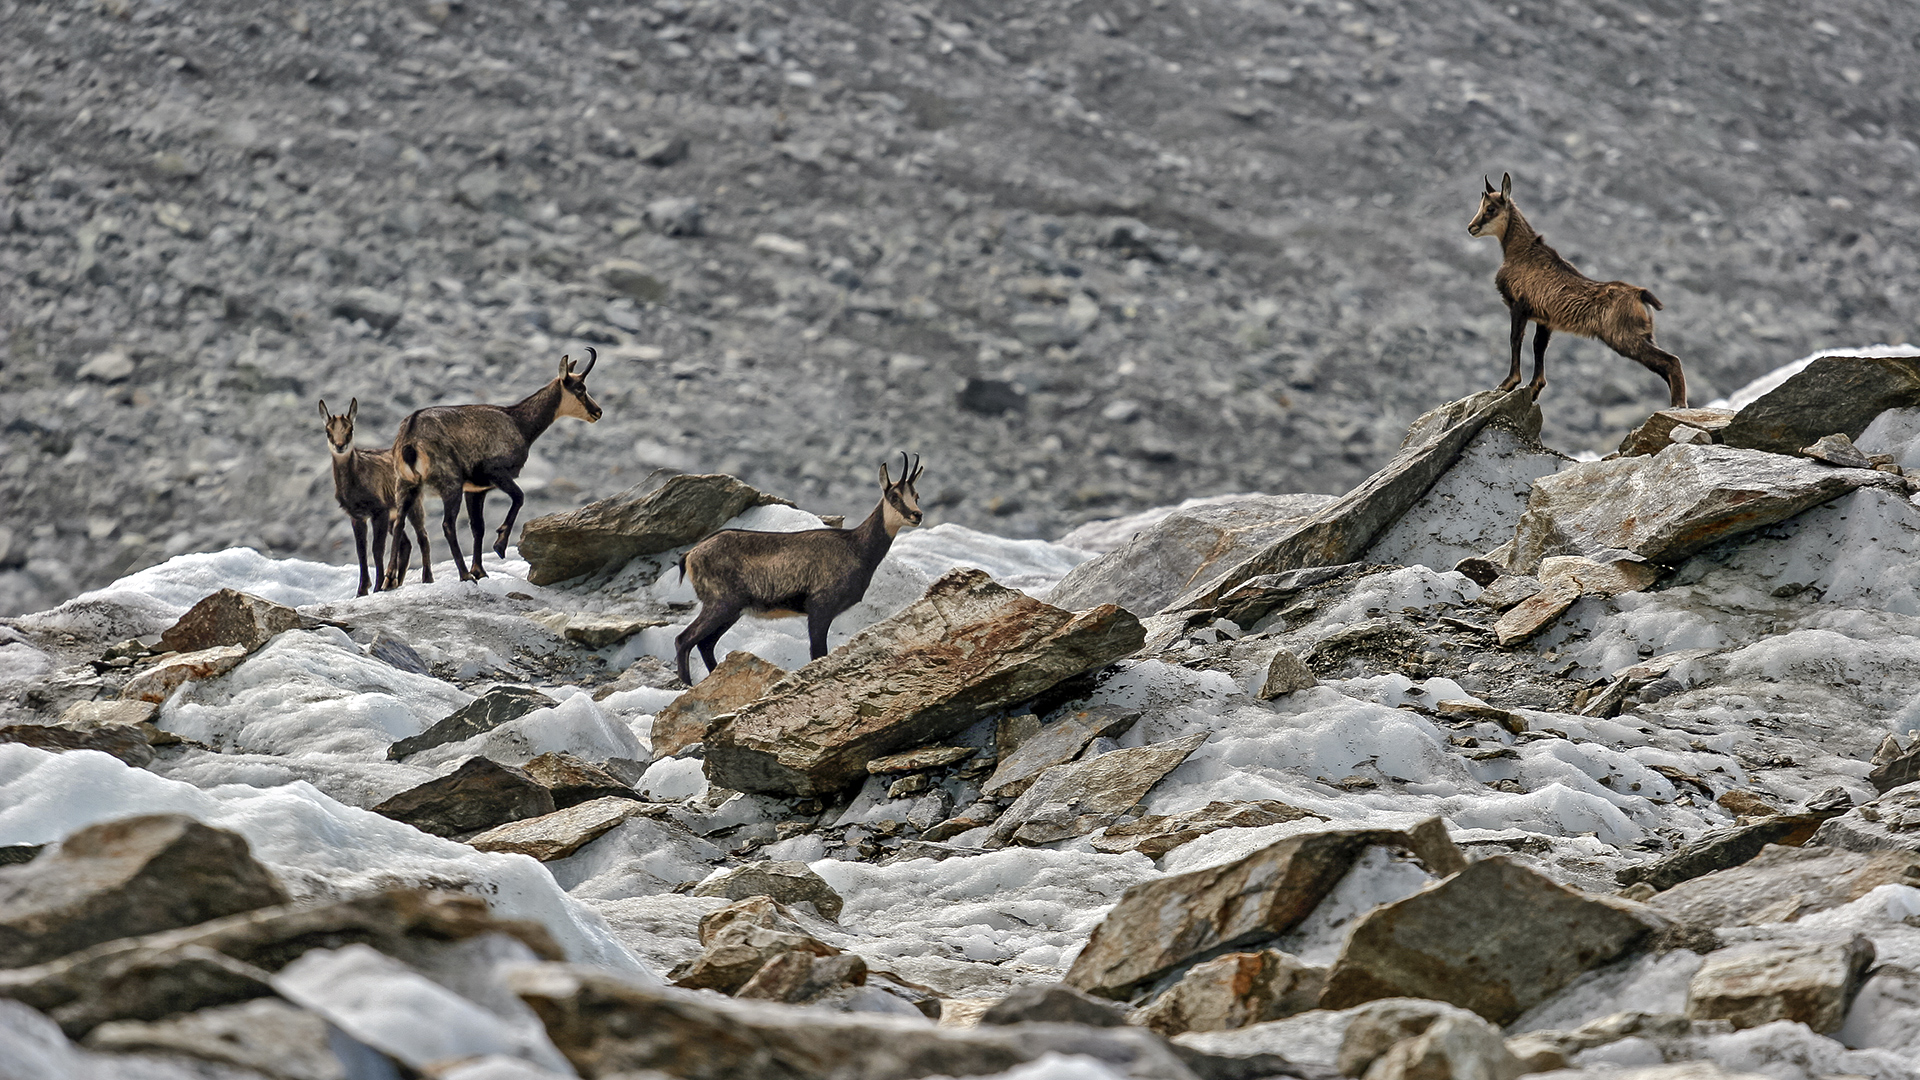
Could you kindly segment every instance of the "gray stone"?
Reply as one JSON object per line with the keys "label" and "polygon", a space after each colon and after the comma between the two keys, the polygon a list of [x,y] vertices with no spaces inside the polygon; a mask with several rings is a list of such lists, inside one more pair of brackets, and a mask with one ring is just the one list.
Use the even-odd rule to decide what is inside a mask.
{"label": "gray stone", "polygon": [[1840,940],[1809,942],[1762,942],[1711,953],[1689,981],[1687,1015],[1694,1020],[1729,1020],[1737,1030],[1780,1021],[1803,1023],[1817,1034],[1839,1030],[1864,971],[1872,964],[1876,950],[1868,939],[1857,934]]}
{"label": "gray stone", "polygon": [[288,896],[270,871],[251,856],[246,841],[236,833],[209,827],[181,814],[161,814],[120,819],[89,826],[69,835],[57,850],[22,865],[0,867],[0,966],[15,968],[38,964],[113,939],[157,932],[285,902]]}
{"label": "gray stone", "polygon": [[646,223],[662,235],[672,237],[696,237],[704,234],[704,209],[697,199],[687,197],[656,199],[647,204],[644,211]]}
{"label": "gray stone", "polygon": [[805,1005],[837,990],[866,985],[868,973],[864,960],[857,955],[844,953],[823,958],[800,948],[779,955],[768,961],[736,992],[735,997],[742,1000],[766,1000]]}
{"label": "gray stone", "polygon": [[217,646],[211,648],[163,656],[150,666],[142,669],[122,687],[120,695],[123,699],[158,703],[166,701],[178,688],[188,682],[215,678],[237,667],[247,657],[247,650],[237,646]]}
{"label": "gray stone", "polygon": [[555,810],[552,794],[523,770],[478,757],[470,757],[452,772],[397,794],[371,808],[373,812],[410,825],[432,835],[454,838],[491,829],[508,822],[550,814]]}
{"label": "gray stone", "polygon": [[603,282],[608,290],[644,303],[658,302],[667,295],[668,287],[666,283],[649,272],[647,267],[631,259],[613,259],[597,265],[591,273]]}
{"label": "gray stone", "polygon": [[1621,549],[1651,563],[1672,564],[1712,543],[1777,522],[1860,487],[1900,488],[1900,478],[1870,470],[1836,469],[1800,458],[1726,446],[1675,445],[1652,456],[1582,463],[1535,482],[1528,507],[1517,528],[1507,566],[1515,572],[1535,573],[1545,558],[1556,555],[1597,555],[1609,549]]}
{"label": "gray stone", "polygon": [[[1095,929],[1063,981],[1068,985],[1102,997],[1125,999],[1142,987],[1196,960],[1273,939],[1297,926],[1338,883],[1367,848],[1378,845],[1414,848],[1415,837],[1399,830],[1337,830],[1291,836],[1227,864],[1150,880],[1130,887]],[[1423,859],[1431,871],[1440,858]]]}
{"label": "gray stone", "polygon": [[1719,442],[1719,435],[1735,415],[1734,410],[1699,408],[1695,409],[1671,409],[1658,411],[1624,438],[1617,449],[1620,456],[1638,456],[1655,454],[1670,445],[1695,441],[1699,433],[1705,433],[1712,442]]}
{"label": "gray stone", "polygon": [[75,373],[78,378],[107,383],[121,382],[130,377],[136,369],[136,362],[125,350],[116,348],[98,353],[89,358]]}
{"label": "gray stone", "polygon": [[1289,534],[1301,521],[1333,500],[1323,495],[1259,496],[1175,511],[1114,550],[1075,567],[1048,595],[1048,602],[1065,607],[1082,607],[1111,602],[1142,617],[1159,611],[1184,592],[1254,554],[1279,537]]}
{"label": "gray stone", "polygon": [[1816,813],[1776,814],[1757,822],[1712,831],[1685,844],[1678,850],[1657,860],[1623,868],[1615,875],[1622,885],[1644,882],[1658,890],[1666,890],[1685,881],[1742,864],[1758,855],[1770,845],[1797,847],[1807,841],[1824,821],[1836,815],[1836,811]]}
{"label": "gray stone", "polygon": [[663,168],[686,159],[690,151],[690,143],[685,137],[669,136],[646,141],[636,148],[636,156],[642,163],[658,168]]}
{"label": "gray stone", "polygon": [[691,895],[723,897],[736,900],[765,895],[786,906],[808,901],[823,918],[837,921],[843,906],[843,899],[825,880],[801,861],[761,861],[726,870],[698,885]]}
{"label": "gray stone", "polygon": [[730,994],[740,989],[770,961],[789,952],[802,951],[821,957],[836,956],[842,951],[807,934],[785,907],[765,895],[756,895],[709,913],[700,920],[699,935],[703,951],[700,956],[675,968],[668,977],[677,986],[693,989],[711,989]]}
{"label": "gray stone", "polygon": [[651,737],[653,760],[674,756],[693,744],[704,742],[711,723],[717,717],[730,714],[764,696],[771,687],[787,674],[785,670],[744,651],[736,651],[728,654],[718,666],[692,688],[681,694],[656,714]]}
{"label": "gray stone", "polygon": [[1368,1080],[1511,1080],[1526,1071],[1520,1061],[1508,1050],[1499,1030],[1471,1011],[1434,1001],[1392,997],[1357,1009],[1343,1036],[1336,1067],[1343,1075],[1364,1077]]}
{"label": "gray stone", "polygon": [[1885,795],[1897,788],[1920,781],[1920,741],[1903,751],[1898,750],[1896,740],[1894,751],[1883,761],[1877,760],[1867,778],[1879,794]]}
{"label": "gray stone", "polygon": [[1790,921],[1854,901],[1879,886],[1889,884],[1920,886],[1920,851],[1883,851],[1867,853],[1830,848],[1769,846],[1740,865],[1697,876],[1666,889],[1646,902],[1650,908],[1675,922],[1698,928],[1732,927]]}
{"label": "gray stone", "polygon": [[1111,823],[1139,803],[1152,787],[1206,741],[1209,732],[1201,731],[1164,743],[1119,750],[1053,767],[1043,772],[996,822],[988,846],[1041,844],[1082,835]]}
{"label": "gray stone", "polygon": [[557,810],[610,797],[636,801],[639,797],[632,788],[601,768],[562,750],[540,754],[521,766],[532,779],[550,791]]}
{"label": "gray stone", "polygon": [[161,634],[161,645],[167,650],[184,653],[221,646],[238,646],[249,652],[261,647],[278,634],[301,625],[301,617],[292,608],[229,588],[224,588],[201,599],[174,624]]}
{"label": "gray stone", "polygon": [[383,629],[377,632],[367,647],[367,655],[396,669],[417,675],[431,676],[431,670],[424,658],[408,643]]}
{"label": "gray stone", "polygon": [[914,772],[942,768],[959,763],[975,755],[978,749],[969,747],[938,746],[924,748],[874,759],[868,762],[867,770],[870,775],[885,775]]}
{"label": "gray stone", "polygon": [[1156,859],[1174,849],[1201,836],[1226,828],[1261,827],[1321,815],[1274,800],[1258,800],[1245,802],[1211,802],[1201,809],[1174,815],[1151,815],[1123,824],[1109,826],[1102,835],[1091,842],[1096,850],[1111,853],[1136,851]]}
{"label": "gray stone", "polygon": [[644,810],[643,805],[632,798],[604,797],[580,803],[540,816],[513,821],[492,828],[470,838],[467,843],[478,850],[528,855],[544,863],[564,858]]}
{"label": "gray stone", "polygon": [[483,695],[440,720],[423,732],[390,744],[387,754],[389,760],[400,760],[410,755],[433,747],[461,741],[486,732],[537,709],[555,706],[559,702],[539,692],[525,687],[495,686]]}
{"label": "gray stone", "polygon": [[1011,751],[1003,747],[995,770],[981,788],[983,795],[997,798],[1018,796],[1026,791],[1044,770],[1076,759],[1096,738],[1120,738],[1140,717],[1139,711],[1103,706],[1067,714],[1021,739]]}
{"label": "gray stone", "polygon": [[708,733],[704,771],[711,783],[734,790],[805,796],[834,792],[865,778],[867,761],[957,734],[983,716],[1029,699],[1074,676],[1097,669],[1138,649],[1145,638],[1137,618],[1108,604],[1080,614],[1053,607],[997,584],[981,570],[961,567],[942,576],[919,599],[900,612],[859,632],[845,645],[784,678],[761,699],[742,708]]}
{"label": "gray stone", "polygon": [[1279,1019],[1313,1009],[1324,987],[1327,968],[1306,963],[1287,953],[1270,949],[1257,952],[1231,953],[1194,965],[1171,987],[1131,1015],[1130,1021],[1169,1037],[1189,1031],[1227,1030]]}
{"label": "gray stone", "polygon": [[1263,701],[1316,686],[1319,682],[1312,671],[1298,655],[1287,649],[1283,648],[1276,651],[1269,663],[1267,672],[1257,696]]}
{"label": "gray stone", "polygon": [[1767,451],[1778,454],[1793,454],[1826,435],[1837,432],[1857,439],[1876,416],[1889,409],[1920,405],[1920,355],[1890,357],[1821,357],[1741,410],[1720,434],[1726,445]]}
{"label": "gray stone", "polygon": [[263,1073],[278,1080],[347,1080],[347,1076],[328,1044],[327,1023],[318,1016],[276,998],[263,998],[235,1004],[202,1009],[156,1020],[114,1020],[94,1028],[85,1038],[87,1048],[113,1053],[186,1056]]}
{"label": "gray stone", "polygon": [[1840,467],[1870,469],[1875,467],[1875,463],[1863,452],[1856,447],[1846,434],[1834,433],[1821,438],[1811,445],[1803,448],[1800,452],[1810,458]]}
{"label": "gray stone", "polygon": [[1485,587],[1475,602],[1498,612],[1504,612],[1540,592],[1543,586],[1539,579],[1530,575],[1501,575]]}
{"label": "gray stone", "polygon": [[1539,411],[1524,386],[1505,393],[1487,391],[1436,409],[1416,421],[1396,457],[1362,484],[1316,512],[1250,557],[1197,583],[1163,609],[1173,611],[1209,608],[1233,588],[1253,578],[1308,567],[1331,566],[1355,561],[1433,487],[1488,424],[1500,417],[1532,436],[1539,431]]}
{"label": "gray stone", "polygon": [[365,321],[370,327],[384,332],[390,330],[400,322],[404,312],[404,305],[399,297],[379,290],[365,287],[356,287],[345,291],[336,298],[332,306],[332,314],[345,319]]}
{"label": "gray stone", "polygon": [[155,756],[152,743],[141,727],[121,725],[80,728],[64,725],[17,724],[0,727],[0,743],[17,743],[55,752],[75,750],[91,750],[106,753],[136,768],[149,765]]}
{"label": "gray stone", "polygon": [[1669,929],[1665,919],[1645,908],[1625,901],[1579,893],[1497,855],[1472,864],[1440,884],[1407,898],[1376,908],[1356,922],[1331,972],[1321,1007],[1343,1008],[1386,997],[1419,997],[1459,1004],[1498,1024],[1508,1023],[1588,971],[1653,944]]}
{"label": "gray stone", "polygon": [[530,565],[528,582],[543,586],[603,569],[616,569],[638,556],[657,554],[699,540],[749,508],[773,504],[792,506],[790,502],[761,492],[730,476],[679,474],[657,487],[639,486],[572,511],[536,518],[525,525],[518,545]]}
{"label": "gray stone", "polygon": [[1876,798],[1824,823],[1808,842],[1808,846],[1822,846],[1857,852],[1895,851],[1920,853],[1920,782],[1912,782],[1888,790]]}
{"label": "gray stone", "polygon": [[981,1014],[979,1022],[990,1026],[1032,1022],[1077,1024],[1094,1027],[1118,1027],[1129,1023],[1129,1010],[1113,1002],[1100,999],[1059,983],[1020,986]]}

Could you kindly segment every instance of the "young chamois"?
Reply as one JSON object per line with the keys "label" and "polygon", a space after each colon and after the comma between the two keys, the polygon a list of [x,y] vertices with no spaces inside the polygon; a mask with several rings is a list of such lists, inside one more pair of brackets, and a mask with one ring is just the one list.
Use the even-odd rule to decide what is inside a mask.
{"label": "young chamois", "polygon": [[1519,384],[1522,342],[1528,321],[1535,323],[1533,376],[1529,388],[1536,399],[1544,388],[1544,353],[1553,330],[1599,339],[1616,352],[1659,374],[1669,386],[1672,407],[1687,407],[1688,396],[1680,359],[1654,345],[1652,318],[1647,308],[1662,309],[1662,305],[1648,289],[1620,281],[1598,282],[1584,276],[1553,249],[1531,227],[1510,197],[1511,177],[1507,173],[1498,192],[1484,177],[1485,191],[1467,231],[1476,237],[1492,235],[1503,247],[1503,262],[1496,276],[1496,285],[1511,314],[1511,367],[1499,390],[1509,390]]}
{"label": "young chamois", "polygon": [[[331,452],[336,502],[351,519],[359,565],[358,597],[369,594],[367,527],[371,520],[373,535],[373,589],[384,588],[385,560],[390,523],[393,529],[395,549],[406,548],[403,524],[392,523],[389,517],[399,502],[390,449],[357,449],[352,447],[358,398],[354,398],[345,414],[333,415],[321,399],[319,406]],[[410,516],[415,536],[419,539],[423,555],[423,582],[432,583],[430,547],[424,528],[424,514],[417,502]]]}
{"label": "young chamois", "polygon": [[702,609],[676,640],[676,659],[681,680],[692,685],[688,653],[697,646],[709,673],[716,667],[714,643],[746,613],[765,618],[806,615],[812,659],[827,655],[826,637],[833,619],[861,600],[899,529],[922,522],[915,483],[921,474],[917,454],[910,467],[903,452],[903,477],[894,482],[883,463],[878,474],[883,496],[868,518],[852,529],[829,528],[792,532],[721,530],[700,541],[679,561],[683,577],[691,580]]}
{"label": "young chamois", "polygon": [[[480,560],[484,534],[483,508],[486,492],[497,487],[512,500],[504,522],[498,527],[494,550],[502,558],[524,496],[514,481],[526,461],[531,444],[559,417],[570,416],[596,423],[603,411],[587,392],[584,380],[597,361],[597,352],[590,347],[588,365],[576,373],[569,357],[561,357],[558,376],[519,403],[506,406],[484,404],[432,407],[416,411],[401,422],[392,449],[402,499],[394,520],[416,507],[423,487],[431,487],[442,499],[443,528],[462,581],[486,577]],[[475,547],[471,564],[467,565],[455,526],[463,492]],[[407,566],[397,559],[389,571],[390,587],[396,587]]]}

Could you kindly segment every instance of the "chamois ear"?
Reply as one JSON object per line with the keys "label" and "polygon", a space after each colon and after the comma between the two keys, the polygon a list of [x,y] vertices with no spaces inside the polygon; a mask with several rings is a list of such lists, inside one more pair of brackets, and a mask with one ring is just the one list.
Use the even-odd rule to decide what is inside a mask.
{"label": "chamois ear", "polygon": [[568,355],[563,355],[559,363],[559,373],[563,376],[570,373],[572,368],[572,363]]}
{"label": "chamois ear", "polygon": [[1512,183],[1510,173],[1503,173],[1503,180],[1500,191],[1503,197],[1510,196],[1511,184]]}
{"label": "chamois ear", "polygon": [[320,399],[318,402],[319,411],[323,419],[330,420],[332,415],[325,404],[324,399]]}
{"label": "chamois ear", "polygon": [[892,483],[889,473],[887,465],[882,463],[879,469],[879,482],[883,488],[891,487]]}
{"label": "chamois ear", "polygon": [[353,422],[357,414],[357,397],[350,399],[350,405],[346,417],[349,423]]}
{"label": "chamois ear", "polygon": [[1490,177],[1483,175],[1483,181],[1485,185],[1485,193],[1490,194],[1494,193],[1495,190],[1490,181]]}

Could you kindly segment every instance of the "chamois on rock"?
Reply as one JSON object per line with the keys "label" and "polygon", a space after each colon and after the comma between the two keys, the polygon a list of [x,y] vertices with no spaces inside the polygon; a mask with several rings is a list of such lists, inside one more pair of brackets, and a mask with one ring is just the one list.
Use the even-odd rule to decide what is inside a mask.
{"label": "chamois on rock", "polygon": [[[351,520],[359,566],[358,596],[368,595],[370,585],[367,534],[369,521],[372,527],[372,588],[393,587],[385,584],[385,555],[390,524],[396,553],[407,548],[403,525],[390,520],[399,502],[391,449],[370,450],[352,447],[358,398],[354,398],[345,414],[333,415],[322,400],[318,402],[331,452],[336,501]],[[423,510],[416,502],[409,517],[423,553],[422,581],[432,583],[430,546],[425,532]]]}
{"label": "chamois on rock", "polygon": [[[561,357],[558,376],[520,402],[506,406],[484,404],[432,407],[418,410],[401,421],[392,449],[402,502],[395,516],[413,512],[423,487],[431,487],[442,499],[443,529],[463,581],[486,577],[480,560],[484,534],[483,510],[486,493],[497,487],[511,499],[507,515],[497,531],[494,551],[501,557],[525,497],[515,481],[528,456],[531,444],[558,418],[565,415],[596,423],[603,411],[587,392],[584,380],[597,361],[597,352],[590,347],[587,366],[576,372],[570,357]],[[464,493],[474,545],[471,567],[466,563],[455,525]],[[388,572],[393,588],[407,567],[398,558]]]}
{"label": "chamois on rock", "polygon": [[828,528],[790,532],[769,532],[732,529],[713,533],[692,547],[680,561],[681,573],[690,580],[701,605],[700,613],[676,639],[676,660],[681,680],[691,686],[689,654],[696,646],[709,672],[716,667],[714,645],[745,613],[764,618],[807,616],[811,658],[825,657],[827,632],[834,618],[859,602],[900,528],[922,522],[915,484],[922,471],[916,457],[910,466],[903,452],[903,478],[893,481],[885,464],[880,467],[881,500],[865,521],[850,529]]}
{"label": "chamois on rock", "polygon": [[1680,359],[1654,345],[1652,317],[1647,308],[1662,309],[1662,305],[1648,289],[1622,281],[1598,282],[1583,275],[1537,234],[1511,199],[1511,176],[1505,173],[1498,192],[1485,177],[1485,191],[1468,229],[1471,236],[1494,236],[1502,245],[1504,259],[1494,281],[1511,314],[1511,367],[1499,390],[1509,390],[1519,384],[1522,343],[1528,321],[1537,325],[1533,344],[1534,370],[1529,389],[1536,399],[1545,386],[1544,355],[1552,331],[1560,331],[1599,339],[1616,352],[1639,363],[1660,375],[1669,387],[1672,407],[1686,408],[1688,396]]}

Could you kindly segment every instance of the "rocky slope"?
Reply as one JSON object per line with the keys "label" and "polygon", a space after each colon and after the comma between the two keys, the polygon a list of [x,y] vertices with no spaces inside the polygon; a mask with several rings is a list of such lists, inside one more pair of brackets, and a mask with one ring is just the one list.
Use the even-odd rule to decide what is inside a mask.
{"label": "rocky slope", "polygon": [[[826,513],[862,510],[875,462],[903,445],[926,455],[933,518],[1015,536],[1055,536],[1074,523],[1215,492],[1342,492],[1383,462],[1413,415],[1499,378],[1506,321],[1488,281],[1498,254],[1463,233],[1483,172],[1513,171],[1520,203],[1560,250],[1593,275],[1645,283],[1665,301],[1661,340],[1684,359],[1700,401],[1814,347],[1902,339],[1912,324],[1914,162],[1916,10],[1906,3],[1419,4],[1038,1],[1010,15],[986,4],[684,2],[375,8],[115,0],[81,10],[6,0],[0,27],[0,509],[0,612],[32,611],[175,554],[232,547],[339,562],[351,543],[329,496],[314,398],[362,400],[362,444],[378,443],[406,411],[434,402],[513,400],[590,343],[607,357],[593,379],[608,418],[548,434],[524,478],[539,513],[639,480],[656,468],[732,473]],[[1590,342],[1556,345],[1545,431],[1557,447],[1606,451],[1658,396],[1654,379]]]}
{"label": "rocky slope", "polygon": [[[0,622],[0,859],[0,957],[0,1076],[165,1078],[935,1076],[1038,1080],[1248,1077],[1705,1077],[1920,1077],[1920,592],[1920,356],[1815,358],[1752,387],[1743,409],[1659,413],[1637,429],[1629,455],[1582,463],[1547,448],[1526,395],[1475,394],[1421,416],[1389,465],[1334,501],[1243,497],[1082,534],[1106,553],[943,526],[906,532],[815,663],[794,620],[742,624],[722,642],[726,661],[687,690],[665,662],[691,608],[662,515],[734,514],[746,498],[732,477],[686,477],[542,524],[545,554],[501,561],[494,577],[353,598],[353,569],[236,550],[181,556],[47,611]],[[601,553],[616,520],[630,541],[615,565],[553,585],[531,584],[574,536]],[[809,528],[812,514],[770,503],[730,519],[754,528]]]}

